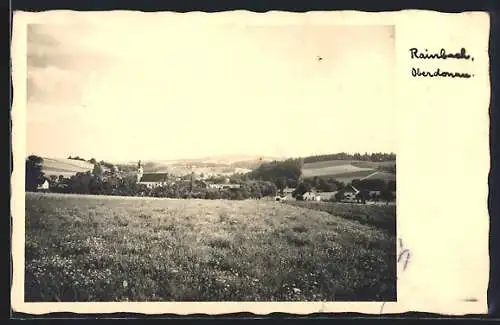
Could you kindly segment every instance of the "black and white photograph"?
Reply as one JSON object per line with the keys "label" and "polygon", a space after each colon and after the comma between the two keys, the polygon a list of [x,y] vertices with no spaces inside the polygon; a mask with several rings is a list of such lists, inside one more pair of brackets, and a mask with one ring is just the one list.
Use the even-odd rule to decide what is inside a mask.
{"label": "black and white photograph", "polygon": [[395,32],[394,25],[352,24],[324,24],[305,19],[286,24],[252,23],[236,20],[217,21],[206,18],[195,25],[178,18],[146,16],[123,23],[106,21],[31,24],[27,26],[24,301],[29,302],[216,302],[397,301],[396,179]]}

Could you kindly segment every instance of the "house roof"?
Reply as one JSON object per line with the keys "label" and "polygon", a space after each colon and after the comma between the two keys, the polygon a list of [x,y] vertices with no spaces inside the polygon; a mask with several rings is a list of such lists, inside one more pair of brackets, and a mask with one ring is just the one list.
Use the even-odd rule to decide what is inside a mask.
{"label": "house roof", "polygon": [[168,178],[168,174],[166,173],[144,173],[140,181],[141,182],[162,182],[167,180]]}

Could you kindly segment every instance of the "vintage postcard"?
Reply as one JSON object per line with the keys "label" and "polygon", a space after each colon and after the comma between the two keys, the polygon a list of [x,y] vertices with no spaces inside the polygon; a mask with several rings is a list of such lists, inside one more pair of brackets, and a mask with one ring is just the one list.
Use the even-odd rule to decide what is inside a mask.
{"label": "vintage postcard", "polygon": [[35,13],[15,12],[12,45],[13,104],[12,245],[13,268],[12,305],[15,311],[36,314],[66,311],[84,313],[133,312],[149,314],[218,314],[239,312],[308,314],[318,312],[353,312],[379,314],[419,311],[451,315],[487,313],[488,257],[489,87],[489,16],[482,12],[453,14],[419,11],[376,13],[354,12],[272,12],[172,13],[51,11]]}

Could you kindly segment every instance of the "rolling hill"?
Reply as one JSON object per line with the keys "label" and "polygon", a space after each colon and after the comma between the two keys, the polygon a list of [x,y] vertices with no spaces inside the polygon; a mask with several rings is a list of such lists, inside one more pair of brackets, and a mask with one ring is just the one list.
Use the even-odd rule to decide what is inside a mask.
{"label": "rolling hill", "polygon": [[[261,164],[267,162],[284,159],[283,158],[248,156],[239,155],[241,156],[222,156],[206,157],[191,159],[165,160],[143,160],[142,162],[145,173],[162,173],[166,172],[175,175],[181,176],[193,172],[198,175],[202,174],[206,176],[218,175],[219,176],[230,176],[236,173],[247,173],[256,168]],[[127,162],[126,165],[135,166],[138,162]]]}
{"label": "rolling hill", "polygon": [[57,176],[62,175],[65,177],[69,177],[79,172],[85,172],[93,170],[93,166],[91,163],[83,161],[61,158],[48,158],[44,157],[43,167],[43,172],[48,176],[54,175]]}
{"label": "rolling hill", "polygon": [[[242,156],[223,156],[219,157],[206,157],[197,159],[165,160],[143,161],[144,172],[166,172],[180,176],[193,172],[198,175],[202,174],[206,176],[218,175],[221,176],[230,176],[235,173],[246,173],[256,168],[261,164],[275,160],[281,160],[284,158],[268,157]],[[395,180],[396,174],[382,170],[388,167],[395,166],[396,162],[392,161],[376,162],[370,161],[348,160],[331,160],[306,163],[302,166],[302,173],[304,178],[320,177],[323,178],[332,178],[347,183],[355,179],[361,179],[365,178],[374,179]],[[47,176],[53,175],[69,177],[79,172],[91,171],[94,168],[92,164],[84,161],[61,158],[50,158],[44,157],[43,170]],[[129,162],[125,165],[136,166],[137,162]]]}
{"label": "rolling hill", "polygon": [[302,169],[303,177],[308,178],[316,177],[331,178],[347,183],[355,179],[372,179],[395,180],[396,174],[380,170],[383,167],[389,167],[395,165],[396,161],[379,162],[348,160],[330,160],[311,163],[305,163]]}

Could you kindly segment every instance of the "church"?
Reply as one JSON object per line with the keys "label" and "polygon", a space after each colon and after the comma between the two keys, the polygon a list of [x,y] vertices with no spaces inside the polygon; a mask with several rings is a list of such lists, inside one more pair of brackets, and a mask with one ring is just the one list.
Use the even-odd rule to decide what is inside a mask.
{"label": "church", "polygon": [[141,180],[143,176],[144,172],[141,162],[140,160],[138,163],[138,164],[136,176],[137,176],[137,182],[138,184]]}

